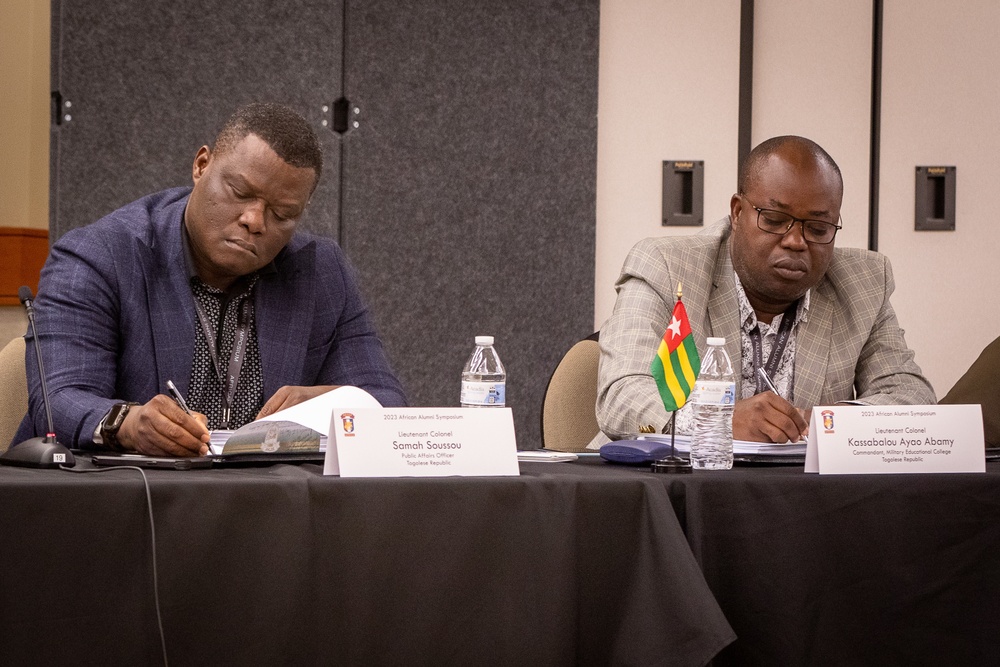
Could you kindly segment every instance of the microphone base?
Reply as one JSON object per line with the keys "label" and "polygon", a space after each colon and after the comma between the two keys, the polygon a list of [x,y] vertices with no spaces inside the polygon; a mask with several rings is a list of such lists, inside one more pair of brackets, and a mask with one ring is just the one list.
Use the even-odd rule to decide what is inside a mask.
{"label": "microphone base", "polygon": [[693,469],[690,461],[676,456],[669,456],[651,463],[651,469],[653,473],[674,474],[688,474],[692,473]]}
{"label": "microphone base", "polygon": [[54,440],[49,441],[47,437],[35,437],[22,442],[10,448],[0,456],[0,464],[4,465],[35,468],[45,468],[74,467],[76,462],[73,453],[67,448]]}

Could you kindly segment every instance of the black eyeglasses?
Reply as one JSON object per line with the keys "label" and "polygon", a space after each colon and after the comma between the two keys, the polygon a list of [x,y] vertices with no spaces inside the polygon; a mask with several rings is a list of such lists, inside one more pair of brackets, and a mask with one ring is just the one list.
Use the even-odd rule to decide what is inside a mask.
{"label": "black eyeglasses", "polygon": [[837,231],[841,229],[843,225],[818,220],[800,219],[780,211],[757,207],[744,196],[740,195],[757,213],[757,225],[759,229],[765,232],[782,236],[789,232],[796,222],[801,223],[803,236],[806,242],[816,244],[828,244],[834,241]]}

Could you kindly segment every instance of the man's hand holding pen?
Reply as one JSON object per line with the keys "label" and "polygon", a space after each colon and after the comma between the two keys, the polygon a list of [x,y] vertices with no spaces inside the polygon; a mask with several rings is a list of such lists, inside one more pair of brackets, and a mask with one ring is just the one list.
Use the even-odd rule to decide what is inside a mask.
{"label": "man's hand holding pen", "polygon": [[145,404],[134,406],[128,413],[118,433],[118,440],[126,449],[153,456],[199,456],[209,453],[210,432],[207,428],[207,418],[203,414],[191,411],[171,381],[169,388],[175,398],[170,398],[163,394],[158,394]]}
{"label": "man's hand holding pen", "polygon": [[733,438],[741,440],[780,443],[800,441],[808,432],[808,423],[803,412],[781,397],[770,378],[762,369],[757,369],[769,390],[739,401],[734,406],[733,423]]}

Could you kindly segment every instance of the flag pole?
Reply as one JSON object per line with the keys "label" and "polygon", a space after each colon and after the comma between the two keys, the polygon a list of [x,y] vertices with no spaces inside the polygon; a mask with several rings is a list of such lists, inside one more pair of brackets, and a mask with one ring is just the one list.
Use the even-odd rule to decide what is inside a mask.
{"label": "flag pole", "polygon": [[[668,424],[664,426],[661,432],[665,434],[669,424],[670,430],[670,456],[657,460],[651,464],[651,470],[655,473],[680,474],[688,474],[692,473],[693,469],[690,461],[677,456],[675,446],[675,426],[677,410],[671,412]],[[679,281],[676,296],[677,302],[682,302],[682,283]]]}
{"label": "flag pole", "polygon": [[670,422],[671,450],[671,457],[676,458],[675,443],[675,425],[676,411],[671,415]]}

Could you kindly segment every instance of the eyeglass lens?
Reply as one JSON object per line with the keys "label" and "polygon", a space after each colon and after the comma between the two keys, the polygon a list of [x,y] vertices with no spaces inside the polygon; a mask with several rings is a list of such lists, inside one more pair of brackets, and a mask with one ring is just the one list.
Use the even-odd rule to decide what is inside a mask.
{"label": "eyeglass lens", "polygon": [[766,232],[783,235],[789,231],[796,220],[800,222],[802,226],[803,237],[809,242],[823,244],[831,242],[835,237],[837,230],[836,225],[822,221],[797,219],[792,216],[783,212],[764,209],[759,209],[757,222],[760,229]]}

